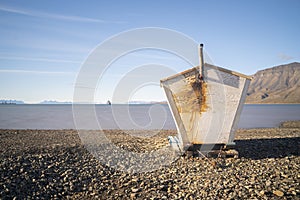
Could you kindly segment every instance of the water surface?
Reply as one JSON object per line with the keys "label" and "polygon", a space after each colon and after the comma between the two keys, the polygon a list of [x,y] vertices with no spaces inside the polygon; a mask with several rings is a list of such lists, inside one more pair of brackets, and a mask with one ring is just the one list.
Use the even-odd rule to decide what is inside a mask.
{"label": "water surface", "polygon": [[[95,105],[95,113],[80,116],[80,120],[87,128],[94,129],[100,128],[92,123],[91,117],[95,117],[99,123],[102,129],[161,129],[176,129],[171,113],[167,105],[130,105],[129,108],[123,105],[115,105],[112,107],[108,105]],[[75,129],[76,127],[74,123],[72,105],[32,105],[27,104],[23,105],[0,105],[0,129]],[[245,105],[243,109],[239,123],[239,128],[253,128],[274,127],[278,127],[281,121],[296,120],[300,120],[300,104],[288,105]],[[81,109],[85,109],[84,104]]]}

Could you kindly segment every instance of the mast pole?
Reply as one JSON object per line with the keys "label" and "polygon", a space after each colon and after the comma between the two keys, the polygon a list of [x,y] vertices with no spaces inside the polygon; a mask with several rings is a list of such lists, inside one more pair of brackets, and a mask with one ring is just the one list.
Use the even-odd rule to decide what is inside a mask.
{"label": "mast pole", "polygon": [[203,50],[203,46],[205,46],[201,43],[199,46],[199,75],[200,75],[199,77],[201,81],[203,80],[204,68],[203,70],[204,66],[204,61]]}

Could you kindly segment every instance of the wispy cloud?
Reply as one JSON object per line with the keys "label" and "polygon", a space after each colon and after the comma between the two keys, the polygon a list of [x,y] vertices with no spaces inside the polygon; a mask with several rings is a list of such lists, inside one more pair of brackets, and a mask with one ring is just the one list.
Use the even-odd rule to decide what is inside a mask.
{"label": "wispy cloud", "polygon": [[55,19],[69,21],[83,22],[100,23],[126,23],[123,21],[115,21],[105,20],[87,17],[77,16],[69,15],[65,15],[53,13],[40,12],[40,11],[33,10],[29,10],[18,8],[2,5],[0,5],[0,11],[8,12],[17,14],[22,15],[30,16],[34,17],[45,18]]}
{"label": "wispy cloud", "polygon": [[28,12],[22,10],[16,9],[9,7],[5,7],[7,6],[0,5],[0,10],[3,11],[12,13],[24,15],[33,16],[33,15]]}
{"label": "wispy cloud", "polygon": [[71,42],[65,39],[57,38],[45,37],[41,36],[41,37],[29,35],[30,36],[23,36],[25,37],[18,40],[12,39],[14,38],[9,38],[1,41],[1,45],[5,46],[21,48],[28,49],[34,49],[44,51],[50,51],[59,52],[61,56],[64,53],[75,53],[83,55],[89,54],[88,53],[95,47],[90,44],[75,42]]}
{"label": "wispy cloud", "polygon": [[0,73],[18,73],[35,74],[41,74],[58,75],[73,75],[76,74],[72,72],[68,72],[54,71],[43,71],[27,70],[18,70],[4,69],[0,69]]}
{"label": "wispy cloud", "polygon": [[179,57],[176,57],[176,55],[172,56],[166,56],[166,53],[164,52],[165,55],[155,55],[151,54],[147,53],[149,54],[139,53],[132,53],[132,56],[141,57],[149,59],[152,59],[167,60],[177,61],[182,58]]}
{"label": "wispy cloud", "polygon": [[281,52],[278,56],[281,60],[286,61],[293,59],[295,57],[282,53]]}
{"label": "wispy cloud", "polygon": [[75,63],[77,64],[82,62],[71,60],[54,59],[42,58],[26,57],[7,56],[0,56],[0,61],[1,59],[4,60],[14,60],[31,61],[40,61],[44,62],[59,63]]}

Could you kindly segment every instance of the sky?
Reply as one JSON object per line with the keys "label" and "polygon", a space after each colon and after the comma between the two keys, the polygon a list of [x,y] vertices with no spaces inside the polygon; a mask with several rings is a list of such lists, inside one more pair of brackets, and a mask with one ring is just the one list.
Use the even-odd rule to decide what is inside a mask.
{"label": "sky", "polygon": [[[253,75],[258,70],[292,62],[300,62],[300,0],[294,0],[222,0],[214,0],[160,1],[156,0],[148,1],[101,1],[93,0],[89,1],[57,0],[28,0],[24,1],[8,0],[0,0],[0,99],[9,99],[22,100],[28,103],[38,103],[44,100],[73,101],[73,96],[76,79],[84,62],[97,46],[115,35],[133,29],[148,27],[157,27],[177,31],[191,38],[199,43],[204,43],[205,51],[215,65],[220,66],[248,75]],[[124,77],[138,66],[154,63],[165,66],[170,66],[177,72],[193,67],[187,62],[174,54],[153,49],[144,49],[121,57],[114,62],[99,79],[94,99],[95,103],[105,103],[108,99],[112,99],[118,85]],[[158,83],[145,84],[130,93],[130,100],[155,101],[162,101],[166,99]]]}

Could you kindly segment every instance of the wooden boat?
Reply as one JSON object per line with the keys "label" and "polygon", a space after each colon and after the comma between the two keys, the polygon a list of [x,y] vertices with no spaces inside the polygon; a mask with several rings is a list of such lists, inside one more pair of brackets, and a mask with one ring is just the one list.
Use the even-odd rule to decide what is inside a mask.
{"label": "wooden boat", "polygon": [[251,79],[249,76],[223,68],[209,64],[203,62],[202,49],[200,54],[201,60],[200,65],[161,80],[161,84],[166,94],[168,103],[177,127],[178,134],[177,138],[168,137],[171,143],[176,143],[175,148],[182,150],[186,150],[192,146],[196,146],[200,147],[205,145],[214,146],[221,146],[233,144],[235,134],[243,105],[245,101],[246,95]]}

